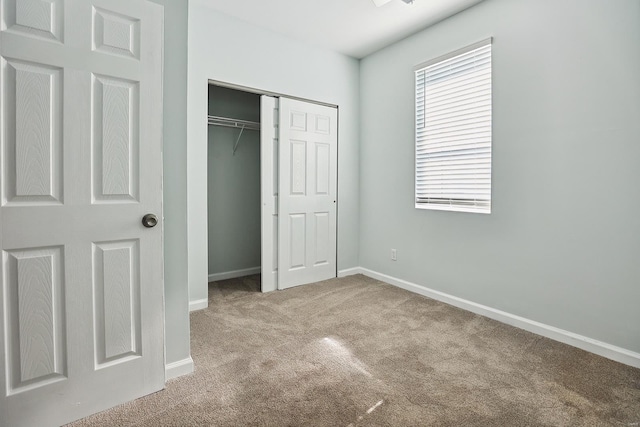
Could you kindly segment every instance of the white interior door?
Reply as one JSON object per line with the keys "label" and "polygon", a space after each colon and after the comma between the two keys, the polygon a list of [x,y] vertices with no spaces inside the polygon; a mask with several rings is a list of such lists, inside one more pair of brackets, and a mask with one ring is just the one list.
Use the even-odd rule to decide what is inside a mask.
{"label": "white interior door", "polygon": [[260,154],[261,160],[261,278],[261,291],[266,292],[276,290],[278,281],[277,275],[278,259],[278,249],[277,245],[278,239],[278,161],[278,98],[262,95],[261,100],[261,150]]}
{"label": "white interior door", "polygon": [[65,423],[163,388],[164,380],[162,225],[146,229],[140,219],[149,212],[162,218],[162,165],[161,161],[163,9],[145,0],[0,0],[0,124],[1,179],[0,222],[1,269],[0,316],[0,426],[51,426]]}
{"label": "white interior door", "polygon": [[279,98],[279,150],[278,251],[278,290],[336,277],[337,131],[337,109],[301,101]]}

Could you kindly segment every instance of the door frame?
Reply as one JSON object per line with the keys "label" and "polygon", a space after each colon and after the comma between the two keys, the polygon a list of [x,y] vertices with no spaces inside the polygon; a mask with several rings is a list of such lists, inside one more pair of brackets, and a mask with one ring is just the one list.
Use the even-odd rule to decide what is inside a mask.
{"label": "door frame", "polygon": [[335,108],[339,110],[339,106],[335,104],[310,99],[282,93],[269,91],[251,87],[210,79],[208,79],[208,85],[213,85],[226,88],[252,93],[259,95],[264,95],[278,98],[283,97],[291,99]]}
{"label": "door frame", "polygon": [[[211,79],[207,79],[207,90],[210,85],[251,93],[262,96],[264,95],[278,99],[282,97],[295,100],[324,106],[336,109],[338,124],[339,127],[339,106],[335,104],[319,101],[291,95],[250,87]],[[208,300],[197,300],[194,305],[190,297],[190,311],[206,308],[208,304]],[[339,231],[337,213],[339,202],[337,202],[336,213],[336,276],[337,278],[338,252],[338,237]],[[270,292],[278,289],[277,283],[270,284],[266,287],[261,279],[261,292]],[[207,238],[201,248],[201,254],[204,254],[204,258],[208,261],[208,228],[205,234]],[[261,209],[265,209],[265,205],[262,184],[262,174],[261,176]],[[262,211],[261,213],[261,240],[264,239],[265,226],[262,222]],[[339,195],[339,190],[338,186],[339,176],[336,176],[336,200]],[[265,159],[263,158],[264,152],[261,148],[260,155],[261,168]],[[207,189],[205,185],[204,189],[205,197],[208,197]],[[261,128],[261,146],[263,142],[263,131]],[[268,122],[272,125],[275,119],[271,118]],[[263,264],[263,256],[261,253],[261,268]],[[336,166],[336,173],[339,174],[338,169]],[[262,116],[262,104],[261,106],[261,118]],[[279,171],[272,171],[277,174]],[[338,146],[339,144],[339,134],[338,136]],[[208,211],[206,208],[207,216],[208,218]],[[206,111],[205,116],[207,115],[208,111]]]}

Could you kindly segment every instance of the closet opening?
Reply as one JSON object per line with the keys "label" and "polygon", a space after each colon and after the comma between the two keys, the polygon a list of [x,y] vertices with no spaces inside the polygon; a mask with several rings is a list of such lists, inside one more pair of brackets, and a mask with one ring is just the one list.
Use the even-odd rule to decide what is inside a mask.
{"label": "closet opening", "polygon": [[208,282],[216,282],[216,289],[223,291],[227,287],[248,292],[259,292],[261,288],[261,202],[260,141],[260,95],[239,90],[208,84],[208,155],[207,159],[208,235]]}
{"label": "closet opening", "polygon": [[334,106],[283,95],[260,93],[254,90],[210,82],[208,86],[208,156],[207,160],[208,282],[215,282],[212,292],[274,291],[334,278],[337,274],[337,173],[338,109]]}

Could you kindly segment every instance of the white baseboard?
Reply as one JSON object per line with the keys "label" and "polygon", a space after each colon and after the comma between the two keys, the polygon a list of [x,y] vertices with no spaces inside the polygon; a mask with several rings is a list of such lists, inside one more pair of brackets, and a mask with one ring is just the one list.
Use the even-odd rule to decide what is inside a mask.
{"label": "white baseboard", "polygon": [[[359,273],[395,286],[448,304],[531,332],[584,350],[633,367],[640,368],[640,353],[635,352],[584,336],[535,321],[457,297],[368,269],[362,267],[339,271],[339,277]],[[340,275],[344,272],[349,274]]]}
{"label": "white baseboard", "polygon": [[203,299],[199,300],[189,301],[189,310],[190,312],[204,309],[208,307],[208,300],[207,299]]}
{"label": "white baseboard", "polygon": [[174,378],[192,373],[194,370],[194,365],[193,360],[190,356],[188,358],[167,364],[165,367],[165,381],[167,381]]}
{"label": "white baseboard", "polygon": [[209,274],[208,279],[209,282],[229,279],[251,275],[255,274],[259,274],[261,271],[261,266],[256,267],[219,273]]}
{"label": "white baseboard", "polygon": [[362,274],[362,269],[359,267],[356,267],[347,269],[337,271],[337,277],[344,277],[357,274]]}

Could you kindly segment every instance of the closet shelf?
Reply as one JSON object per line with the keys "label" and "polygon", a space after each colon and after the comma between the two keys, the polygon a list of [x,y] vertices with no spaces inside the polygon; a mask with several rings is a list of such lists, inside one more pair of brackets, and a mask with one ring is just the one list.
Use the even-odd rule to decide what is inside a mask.
{"label": "closet shelf", "polygon": [[208,124],[210,125],[228,127],[240,129],[253,130],[260,130],[260,123],[256,122],[237,119],[208,115]]}
{"label": "closet shelf", "polygon": [[224,117],[208,115],[208,124],[216,126],[229,127],[233,128],[240,129],[240,133],[239,133],[234,145],[233,150],[233,155],[235,155],[242,134],[245,129],[250,130],[260,130],[260,123],[256,122],[237,119],[228,118]]}

